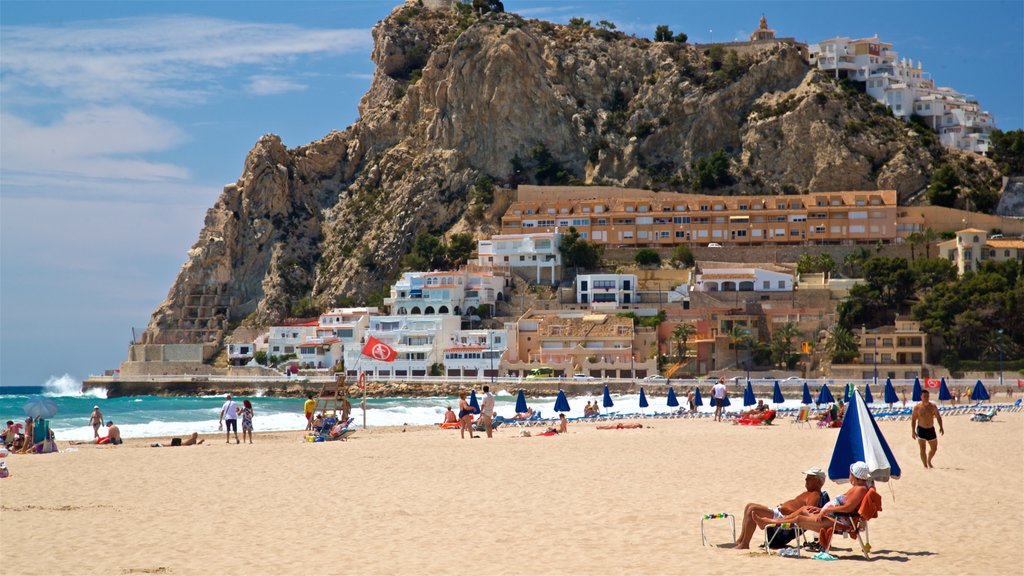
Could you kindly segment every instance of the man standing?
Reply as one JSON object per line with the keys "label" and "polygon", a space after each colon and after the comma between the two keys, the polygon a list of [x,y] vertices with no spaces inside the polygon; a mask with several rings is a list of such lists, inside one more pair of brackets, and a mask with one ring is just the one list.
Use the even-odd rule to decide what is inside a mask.
{"label": "man standing", "polygon": [[789,501],[784,502],[773,508],[752,502],[746,505],[742,521],[741,535],[736,545],[736,549],[748,549],[753,535],[757,526],[755,518],[768,519],[780,518],[796,511],[805,506],[821,506],[821,491],[826,479],[826,474],[821,468],[813,467],[804,472],[805,476],[805,491]]}
{"label": "man standing", "polygon": [[[918,441],[920,449],[920,455],[925,468],[933,468],[932,460],[937,450],[937,437],[934,427],[935,420],[938,420],[939,434],[944,435],[943,423],[940,413],[935,405],[929,401],[930,395],[929,390],[921,390],[921,402],[914,406],[912,413],[912,437]],[[930,449],[926,456],[926,443]]]}
{"label": "man standing", "polygon": [[100,410],[98,405],[95,405],[92,412],[90,416],[90,424],[94,430],[94,439],[98,439],[100,437],[98,433],[99,428],[103,423],[103,416]]}
{"label": "man standing", "polygon": [[720,380],[712,389],[712,400],[715,406],[714,421],[721,421],[727,390],[726,386],[723,381]]}
{"label": "man standing", "polygon": [[237,425],[238,409],[237,405],[232,399],[231,394],[227,394],[225,402],[220,413],[219,426],[218,430],[222,429],[226,421],[226,443],[230,443],[231,432],[234,431],[236,444],[240,443],[237,432]]}
{"label": "man standing", "polygon": [[492,429],[491,425],[494,414],[494,397],[489,390],[489,386],[485,385],[483,388],[483,393],[480,410],[480,420],[484,427],[484,429],[488,438],[492,438]]}
{"label": "man standing", "polygon": [[315,400],[313,400],[313,394],[307,394],[307,399],[304,403],[304,414],[307,420],[307,425],[305,429],[306,431],[312,430],[312,424],[314,412],[317,404]]}

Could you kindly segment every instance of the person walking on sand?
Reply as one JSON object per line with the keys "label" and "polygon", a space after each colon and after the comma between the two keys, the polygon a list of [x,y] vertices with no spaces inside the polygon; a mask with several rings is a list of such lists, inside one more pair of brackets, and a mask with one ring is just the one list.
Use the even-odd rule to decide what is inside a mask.
{"label": "person walking on sand", "polygon": [[94,439],[98,439],[100,437],[98,431],[103,422],[103,416],[100,410],[98,405],[95,405],[92,412],[90,416],[90,424],[94,431]]}
{"label": "person walking on sand", "polygon": [[470,433],[470,438],[475,438],[471,425],[473,413],[472,407],[468,402],[466,398],[466,393],[463,389],[459,394],[460,399],[459,402],[460,410],[458,414],[459,420],[461,424],[460,429],[460,437],[464,440],[466,431]]}
{"label": "person walking on sand", "polygon": [[483,394],[481,404],[480,422],[483,424],[486,435],[488,438],[492,438],[492,422],[494,415],[494,405],[495,401],[494,397],[489,390],[489,386],[485,385],[483,388]]}
{"label": "person walking on sand", "polygon": [[304,413],[307,423],[305,430],[308,431],[312,430],[312,424],[314,412],[317,404],[312,394],[307,394],[307,399],[304,403]]}
{"label": "person walking on sand", "polygon": [[[929,401],[930,395],[929,390],[921,390],[921,401],[913,408],[911,421],[912,425],[912,437],[918,441],[922,462],[926,468],[933,468],[932,460],[937,450],[937,438],[934,427],[934,420],[938,421],[940,435],[944,435],[943,423],[941,415],[936,406]],[[930,450],[926,456],[926,443]]]}
{"label": "person walking on sand", "polygon": [[725,399],[727,394],[727,390],[725,384],[720,380],[712,389],[712,400],[715,406],[714,421],[721,421],[724,408]]}
{"label": "person walking on sand", "polygon": [[230,443],[230,438],[232,431],[234,431],[236,444],[240,443],[238,436],[237,424],[238,410],[238,405],[232,399],[231,394],[227,394],[225,403],[223,405],[220,414],[218,430],[223,430],[226,422],[226,443]]}
{"label": "person walking on sand", "polygon": [[243,401],[243,407],[241,412],[242,418],[242,439],[244,442],[247,434],[250,445],[253,443],[253,422],[254,410],[250,401],[247,399]]}

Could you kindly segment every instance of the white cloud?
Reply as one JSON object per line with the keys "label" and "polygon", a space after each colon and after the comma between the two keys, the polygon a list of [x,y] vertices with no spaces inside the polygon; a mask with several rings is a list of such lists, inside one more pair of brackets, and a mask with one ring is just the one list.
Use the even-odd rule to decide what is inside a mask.
{"label": "white cloud", "polygon": [[173,164],[145,160],[142,155],[174,149],[186,140],[185,133],[170,122],[128,106],[90,106],[68,112],[51,124],[38,124],[13,114],[0,113],[0,122],[3,126],[3,136],[0,140],[0,154],[4,159],[1,175],[5,188],[43,184],[47,181],[73,189],[85,187],[90,179],[109,181],[152,181],[183,180],[189,178],[189,170]]}
{"label": "white cloud", "polygon": [[3,96],[19,101],[34,98],[53,98],[54,94],[67,98],[92,102],[126,102],[167,103],[203,101],[216,91],[234,68],[249,67],[264,69],[288,63],[299,57],[321,55],[334,55],[368,50],[371,44],[369,29],[311,29],[292,25],[253,23],[189,16],[174,16],[81,22],[63,26],[4,26],[0,38],[4,57],[0,65],[4,79]]}
{"label": "white cloud", "polygon": [[283,93],[306,90],[308,86],[285,77],[264,75],[256,75],[250,77],[246,90],[251,94],[259,96],[284,94]]}

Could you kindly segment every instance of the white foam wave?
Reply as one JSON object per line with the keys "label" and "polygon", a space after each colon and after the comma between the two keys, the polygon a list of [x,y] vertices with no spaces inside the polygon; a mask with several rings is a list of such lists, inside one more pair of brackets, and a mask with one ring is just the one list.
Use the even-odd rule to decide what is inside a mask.
{"label": "white foam wave", "polygon": [[51,397],[84,397],[107,398],[106,390],[101,388],[96,388],[83,392],[82,387],[82,383],[66,373],[61,376],[52,376],[43,384],[43,395]]}

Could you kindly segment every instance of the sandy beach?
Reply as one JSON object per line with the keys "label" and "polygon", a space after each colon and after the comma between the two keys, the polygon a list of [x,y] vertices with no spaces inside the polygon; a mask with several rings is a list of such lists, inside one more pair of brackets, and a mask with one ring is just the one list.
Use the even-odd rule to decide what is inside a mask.
{"label": "sandy beach", "polygon": [[[76,452],[7,458],[14,477],[0,481],[4,574],[451,574],[483,571],[498,574],[732,574],[756,572],[818,574],[824,569],[841,574],[1020,574],[1024,558],[1024,413],[1000,413],[993,424],[970,422],[967,416],[948,416],[933,470],[923,470],[907,421],[879,423],[904,471],[903,478],[881,487],[884,511],[870,526],[873,560],[864,562],[855,540],[837,538],[833,551],[841,560],[826,568],[821,561],[734,550],[727,522],[708,525],[713,547],[701,546],[700,515],[711,512],[741,513],[747,501],[775,504],[802,491],[802,471],[810,466],[827,467],[838,430],[798,429],[784,419],[769,427],[745,427],[705,420],[645,420],[641,430],[597,430],[594,424],[573,424],[566,436],[526,438],[516,429],[499,430],[493,439],[460,440],[458,432],[424,427],[362,430],[347,443],[304,444],[299,432],[257,433],[255,445],[226,445],[220,435],[197,447],[150,448],[150,440],[130,440],[122,447],[76,446]],[[833,496],[847,488],[829,481],[825,487]]]}

